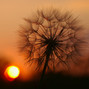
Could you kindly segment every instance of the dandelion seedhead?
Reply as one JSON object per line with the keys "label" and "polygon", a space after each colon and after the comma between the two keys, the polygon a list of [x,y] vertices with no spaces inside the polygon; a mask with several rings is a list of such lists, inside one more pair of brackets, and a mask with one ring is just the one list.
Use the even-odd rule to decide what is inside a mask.
{"label": "dandelion seedhead", "polygon": [[36,61],[38,66],[37,68],[39,68],[43,65],[47,66],[48,68],[50,65],[54,68],[57,64],[63,63],[62,64],[68,65],[68,61],[70,60],[74,61],[78,59],[80,52],[81,46],[80,46],[82,42],[81,39],[78,38],[79,31],[81,31],[83,29],[81,25],[80,27],[78,20],[72,16],[72,14],[70,12],[62,13],[58,10],[55,9],[51,10],[38,10],[36,14],[32,18],[26,19],[25,17],[25,21],[28,23],[28,27],[21,27],[24,28],[19,31],[21,39],[20,44],[20,50],[26,54],[26,60],[27,58],[29,62],[32,61]]}

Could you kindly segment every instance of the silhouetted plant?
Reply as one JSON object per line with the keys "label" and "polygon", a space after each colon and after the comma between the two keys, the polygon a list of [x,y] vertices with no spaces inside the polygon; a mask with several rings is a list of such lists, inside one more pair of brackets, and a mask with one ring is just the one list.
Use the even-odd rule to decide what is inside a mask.
{"label": "silhouetted plant", "polygon": [[61,63],[68,66],[69,65],[68,62],[69,61],[71,60],[75,62],[75,60],[77,60],[80,54],[81,46],[82,41],[81,40],[78,36],[80,31],[83,30],[82,26],[80,26],[78,20],[72,16],[72,14],[70,12],[62,13],[59,11],[55,9],[51,10],[38,10],[36,14],[31,18],[25,18],[25,20],[28,24],[28,26],[26,27],[21,27],[23,28],[19,31],[21,39],[20,44],[20,50],[26,54],[26,59],[30,62],[36,61],[38,64],[37,68],[41,68],[43,65],[43,69],[41,79],[42,80],[45,73],[47,67],[50,68],[50,66],[54,68],[59,64]]}

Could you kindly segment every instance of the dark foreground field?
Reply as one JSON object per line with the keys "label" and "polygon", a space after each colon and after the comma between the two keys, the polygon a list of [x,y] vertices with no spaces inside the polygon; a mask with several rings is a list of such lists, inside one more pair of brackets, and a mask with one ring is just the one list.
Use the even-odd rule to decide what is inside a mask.
{"label": "dark foreground field", "polygon": [[[64,76],[60,74],[49,74],[45,76],[42,84],[41,89],[89,89],[89,77],[76,77],[68,76]],[[13,82],[9,83],[10,82],[6,83],[2,80],[0,82],[0,89],[38,89],[39,82],[37,81],[22,82],[20,82],[17,80]]]}

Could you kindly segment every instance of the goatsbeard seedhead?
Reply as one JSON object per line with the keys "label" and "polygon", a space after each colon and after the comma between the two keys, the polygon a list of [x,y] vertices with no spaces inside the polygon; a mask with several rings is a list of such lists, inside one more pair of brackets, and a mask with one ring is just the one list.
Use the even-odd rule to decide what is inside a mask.
{"label": "goatsbeard seedhead", "polygon": [[37,15],[36,13],[33,18],[26,19],[24,20],[28,23],[28,27],[27,28],[25,27],[19,31],[21,39],[20,44],[20,50],[26,54],[26,59],[27,57],[28,61],[36,61],[38,64],[39,69],[41,67],[46,59],[47,55],[49,55],[48,66],[47,64],[48,68],[51,64],[54,67],[59,64],[62,63],[66,65],[68,65],[68,61],[73,60],[71,61],[75,62],[75,60],[79,59],[80,54],[81,56],[80,50],[81,52],[81,46],[83,42],[79,37],[78,39],[78,35],[81,30],[83,30],[83,27],[79,25],[77,18],[74,18],[70,12],[62,13],[55,9],[47,11],[41,10],[37,11]]}

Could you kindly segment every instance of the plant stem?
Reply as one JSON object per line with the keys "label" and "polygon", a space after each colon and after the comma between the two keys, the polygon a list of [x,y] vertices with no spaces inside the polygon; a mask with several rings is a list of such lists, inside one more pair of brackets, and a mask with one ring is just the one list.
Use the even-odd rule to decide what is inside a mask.
{"label": "plant stem", "polygon": [[42,73],[40,80],[40,88],[38,89],[41,89],[42,82],[45,74],[46,68],[48,64],[49,56],[51,55],[47,54],[46,59],[44,66]]}

